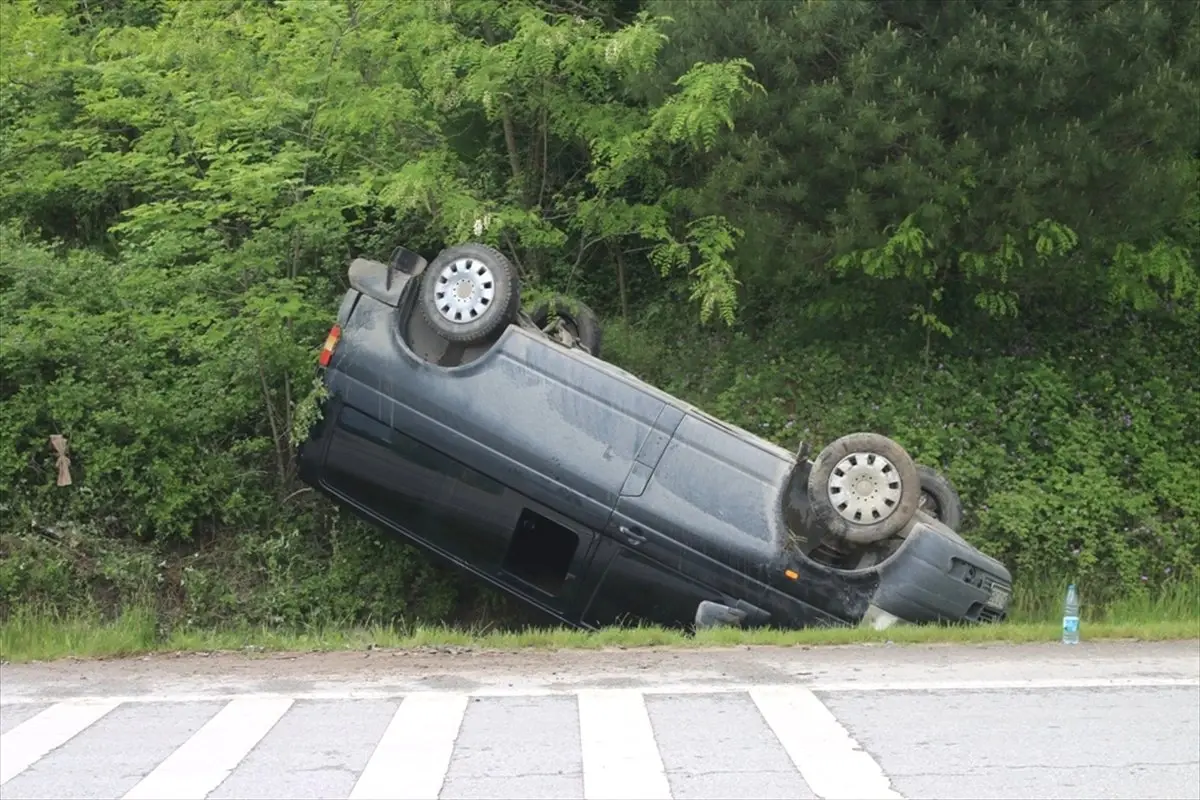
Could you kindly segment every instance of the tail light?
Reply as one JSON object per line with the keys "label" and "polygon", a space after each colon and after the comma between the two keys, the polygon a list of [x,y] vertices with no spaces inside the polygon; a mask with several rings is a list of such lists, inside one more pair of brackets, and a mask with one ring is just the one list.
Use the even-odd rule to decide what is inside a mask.
{"label": "tail light", "polygon": [[320,366],[324,367],[328,366],[341,335],[341,329],[339,325],[335,325],[330,329],[319,356],[319,362]]}

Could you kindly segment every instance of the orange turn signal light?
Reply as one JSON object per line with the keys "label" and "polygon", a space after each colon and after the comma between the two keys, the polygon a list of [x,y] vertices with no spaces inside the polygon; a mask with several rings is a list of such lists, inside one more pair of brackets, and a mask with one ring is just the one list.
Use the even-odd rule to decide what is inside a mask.
{"label": "orange turn signal light", "polygon": [[799,576],[797,572],[791,569],[786,569],[784,574],[788,579],[793,580],[797,580]]}
{"label": "orange turn signal light", "polygon": [[339,325],[334,325],[329,332],[320,353],[319,360],[320,366],[324,367],[328,365],[341,335],[341,330]]}

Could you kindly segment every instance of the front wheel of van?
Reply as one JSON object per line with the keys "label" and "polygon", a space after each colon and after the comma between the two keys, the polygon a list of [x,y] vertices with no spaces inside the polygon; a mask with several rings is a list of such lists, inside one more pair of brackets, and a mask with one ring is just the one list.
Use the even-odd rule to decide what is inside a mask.
{"label": "front wheel of van", "polygon": [[864,432],[843,436],[826,446],[817,457],[810,472],[807,490],[814,514],[831,535],[854,545],[868,545],[883,541],[904,529],[917,511],[921,496],[921,485],[915,462],[899,443],[882,435]]}
{"label": "front wheel of van", "polygon": [[446,340],[461,344],[476,344],[488,339],[513,321],[519,308],[519,279],[516,271],[505,256],[493,248],[480,244],[471,243],[447,248],[437,255],[423,272],[420,293],[420,305],[424,316],[433,329]]}

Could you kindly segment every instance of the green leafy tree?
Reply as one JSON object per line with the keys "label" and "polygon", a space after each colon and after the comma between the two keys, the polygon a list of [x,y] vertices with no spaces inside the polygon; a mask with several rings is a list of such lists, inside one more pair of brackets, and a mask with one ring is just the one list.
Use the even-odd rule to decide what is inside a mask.
{"label": "green leafy tree", "polygon": [[[312,419],[313,362],[354,255],[386,258],[398,242],[430,255],[448,244],[481,239],[509,253],[531,291],[568,291],[611,317],[611,358],[765,436],[827,439],[853,425],[892,431],[926,461],[939,463],[965,488],[977,539],[1022,568],[1086,569],[1127,587],[1145,575],[1194,571],[1199,545],[1190,439],[1199,427],[1193,388],[1197,295],[1200,16],[1194,3],[824,1],[332,0],[328,2],[213,0],[15,0],[0,5],[0,584],[0,608],[37,599],[153,595],[192,619],[283,622],[451,613],[453,586],[415,555],[344,519],[295,483],[296,437]],[[73,484],[57,487],[53,434],[68,437]],[[818,341],[834,332],[838,353]]]}
{"label": "green leafy tree", "polygon": [[696,60],[745,57],[768,91],[752,97],[737,130],[725,133],[693,183],[700,208],[719,209],[749,235],[735,258],[754,320],[770,319],[782,309],[819,317],[913,319],[940,332],[972,319],[973,309],[997,318],[1045,308],[1085,315],[1116,301],[1139,308],[1200,309],[1197,185],[1200,178],[1200,15],[1194,3],[1041,2],[1008,3],[834,0],[786,3],[746,0],[694,3],[653,0],[648,9],[675,17],[665,58],[669,77]]}
{"label": "green leafy tree", "polygon": [[[336,2],[26,2],[0,6],[0,96],[8,112],[0,123],[0,216],[5,222],[0,304],[4,317],[0,431],[0,499],[18,530],[29,520],[103,520],[106,531],[157,541],[161,549],[241,530],[313,531],[312,553],[331,551],[326,513],[296,486],[295,434],[307,421],[314,357],[343,284],[347,260],[361,254],[385,258],[398,242],[431,254],[448,244],[480,239],[509,251],[533,289],[567,286],[590,259],[641,247],[630,267],[655,265],[694,297],[702,317],[733,318],[735,281],[728,258],[737,233],[719,214],[692,220],[676,201],[672,173],[732,124],[737,106],[755,87],[742,60],[695,65],[662,102],[647,106],[626,88],[635,77],[653,70],[663,43],[661,21],[614,2],[584,14],[570,3],[340,1]],[[55,487],[50,434],[63,434],[70,443],[74,484]]]}

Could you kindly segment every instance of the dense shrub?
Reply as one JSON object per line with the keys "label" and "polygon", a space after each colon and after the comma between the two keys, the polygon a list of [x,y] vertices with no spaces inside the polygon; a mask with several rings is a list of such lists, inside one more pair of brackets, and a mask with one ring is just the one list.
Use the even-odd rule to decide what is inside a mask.
{"label": "dense shrub", "polygon": [[[613,360],[721,416],[789,446],[866,428],[889,433],[954,480],[969,505],[966,535],[1026,575],[1076,576],[1129,593],[1179,575],[1194,580],[1200,545],[1200,403],[1198,393],[1200,176],[1200,10],[1188,3],[1017,2],[598,2],[286,3],[29,0],[0,8],[0,510],[0,614],[22,604],[113,606],[153,598],[170,621],[294,623],[477,614],[482,597],[408,549],[345,517],[296,481],[294,429],[313,378],[314,357],[343,287],[349,257],[385,257],[400,242],[431,256],[446,244],[481,238],[513,256],[532,298],[545,290],[579,295],[613,322],[607,351]],[[52,435],[67,437],[73,483],[59,487]]]}

